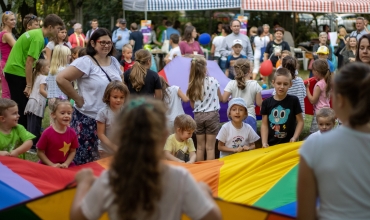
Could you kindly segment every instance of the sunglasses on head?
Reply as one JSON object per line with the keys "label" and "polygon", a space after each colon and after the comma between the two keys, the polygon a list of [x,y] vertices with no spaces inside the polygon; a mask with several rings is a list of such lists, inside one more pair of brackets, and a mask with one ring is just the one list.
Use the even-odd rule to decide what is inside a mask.
{"label": "sunglasses on head", "polygon": [[112,41],[102,41],[98,40],[95,42],[100,43],[101,46],[105,46],[108,45],[108,46],[112,45]]}
{"label": "sunglasses on head", "polygon": [[37,16],[33,15],[32,15],[27,22],[27,26],[30,22],[31,21],[37,18]]}
{"label": "sunglasses on head", "polygon": [[6,15],[10,14],[14,14],[10,11],[6,11],[4,12]]}

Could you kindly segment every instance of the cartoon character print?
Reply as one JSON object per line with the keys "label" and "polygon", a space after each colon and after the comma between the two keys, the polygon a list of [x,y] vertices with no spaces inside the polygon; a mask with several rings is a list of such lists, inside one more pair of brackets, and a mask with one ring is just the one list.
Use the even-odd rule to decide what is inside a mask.
{"label": "cartoon character print", "polygon": [[242,142],[243,144],[243,138],[239,136],[238,136],[234,138],[232,142],[233,144],[232,143],[232,148],[237,148],[240,147],[238,146],[243,147]]}
{"label": "cartoon character print", "polygon": [[279,105],[275,108],[273,108],[270,115],[269,116],[270,125],[273,130],[274,130],[275,134],[274,136],[278,138],[284,138],[287,136],[287,132],[282,132],[281,130],[280,132],[281,126],[283,131],[286,130],[286,126],[285,124],[287,121],[289,117],[290,111],[290,109],[285,109]]}

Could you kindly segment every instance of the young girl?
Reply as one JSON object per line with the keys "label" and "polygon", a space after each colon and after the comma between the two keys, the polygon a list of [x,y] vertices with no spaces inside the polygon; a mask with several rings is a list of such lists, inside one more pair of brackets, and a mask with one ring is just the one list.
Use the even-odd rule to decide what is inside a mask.
{"label": "young girl", "polygon": [[234,98],[230,100],[227,111],[227,117],[231,120],[223,125],[221,129],[216,138],[219,140],[218,144],[218,148],[220,152],[220,158],[236,153],[250,150],[255,149],[255,142],[261,138],[256,133],[251,126],[242,121],[248,116],[247,105],[243,98]]}
{"label": "young girl", "polygon": [[[315,85],[314,90],[312,95],[309,89],[310,82],[309,84],[309,81],[306,88],[308,100],[314,105],[314,113],[321,109],[321,108],[328,107],[330,108],[330,102],[331,80],[331,73],[329,69],[328,63],[324,60],[318,59],[319,60],[315,60],[312,66],[312,71],[314,76],[318,81]],[[313,118],[312,117],[312,122],[310,130],[311,133],[318,131],[318,127],[315,113]]]}
{"label": "young girl", "polygon": [[197,161],[204,161],[204,152],[206,149],[207,155],[207,160],[215,159],[215,146],[216,136],[219,130],[220,125],[219,112],[220,107],[219,100],[222,100],[218,81],[214,78],[207,75],[207,62],[203,56],[196,55],[191,61],[191,66],[189,78],[189,84],[187,92],[191,105],[194,110],[194,118],[197,124],[196,134],[197,142]]}
{"label": "young girl", "polygon": [[[117,119],[117,129],[115,129],[113,141],[118,147],[109,170],[103,172],[99,178],[95,180],[92,171],[87,169],[81,171],[76,175],[77,189],[71,210],[71,219],[98,219],[104,212],[108,213],[110,219],[160,219],[165,220],[180,219],[183,212],[193,219],[221,219],[221,215],[217,206],[209,194],[202,190],[187,170],[181,167],[170,166],[163,162],[163,149],[168,133],[166,126],[166,108],[162,101],[142,97],[128,101]],[[171,212],[167,209],[171,205]]]}
{"label": "young girl", "polygon": [[37,144],[37,154],[40,159],[40,163],[50,166],[61,168],[66,168],[74,166],[73,160],[76,153],[76,149],[78,146],[77,136],[74,130],[69,127],[73,111],[71,103],[65,99],[56,99],[53,106],[53,109],[51,109],[51,115],[53,122],[51,126],[44,130]]}
{"label": "young girl", "polygon": [[167,107],[167,115],[168,123],[167,123],[170,134],[174,133],[175,132],[174,127],[174,123],[175,119],[178,115],[185,114],[183,109],[182,102],[188,102],[189,98],[180,90],[180,87],[173,85],[175,86],[170,86],[162,76],[160,76],[160,79],[162,87],[163,101],[166,103]]}
{"label": "young girl", "polygon": [[322,135],[313,138],[309,137],[304,143],[300,150],[300,161],[299,166],[297,199],[298,207],[298,219],[370,219],[370,205],[369,201],[370,193],[370,189],[368,185],[370,181],[369,169],[370,165],[370,90],[370,69],[369,65],[359,62],[355,62],[342,66],[338,74],[335,74],[333,82],[332,101],[334,111],[343,124],[337,128]]}
{"label": "young girl", "polygon": [[99,150],[100,158],[103,158],[117,151],[117,147],[107,138],[110,136],[114,122],[116,113],[117,115],[122,108],[122,107],[129,94],[128,87],[119,81],[115,80],[108,84],[104,93],[103,102],[107,105],[99,111],[96,118],[97,124],[97,135],[99,139],[99,144],[98,146]]}
{"label": "young girl", "polygon": [[51,111],[54,107],[53,106],[53,102],[54,104],[56,98],[63,99],[67,99],[68,97],[61,91],[56,82],[56,78],[58,73],[64,69],[66,68],[69,63],[71,56],[71,52],[69,48],[64,46],[58,45],[54,47],[54,49],[50,66],[50,71],[46,80],[47,85],[48,89],[48,95],[47,93],[48,103],[49,108]]}
{"label": "young girl", "polygon": [[44,59],[39,59],[36,63],[35,70],[34,68],[32,79],[33,80],[32,84],[31,93],[28,100],[25,110],[24,114],[27,115],[27,130],[37,137],[33,140],[34,146],[40,137],[41,131],[42,120],[44,116],[44,109],[45,111],[47,93],[46,88],[46,77],[49,72],[49,62]]}
{"label": "young girl", "polygon": [[244,121],[244,122],[248,124],[253,128],[256,133],[257,131],[257,126],[255,108],[255,103],[260,107],[262,103],[262,98],[261,94],[262,88],[256,80],[250,80],[251,74],[252,69],[250,63],[247,59],[238,59],[235,63],[234,68],[235,76],[235,80],[230,80],[225,88],[222,99],[222,102],[227,102],[231,94],[232,98],[243,98],[247,106],[248,111],[248,115]]}
{"label": "young girl", "polygon": [[[297,61],[294,57],[288,56],[287,56],[282,59],[282,67],[287,69],[290,71],[292,78],[292,85],[288,90],[287,94],[296,96],[299,100],[302,111],[303,120],[305,117],[305,108],[304,99],[306,96],[306,89],[303,81],[302,78],[297,75],[297,65],[298,65]],[[275,95],[277,90],[273,90],[273,95]]]}

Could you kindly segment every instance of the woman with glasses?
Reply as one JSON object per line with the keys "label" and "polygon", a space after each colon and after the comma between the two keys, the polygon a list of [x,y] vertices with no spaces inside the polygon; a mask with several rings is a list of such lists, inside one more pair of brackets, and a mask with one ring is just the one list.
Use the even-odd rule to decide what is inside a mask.
{"label": "woman with glasses", "polygon": [[[72,62],[70,66],[58,74],[57,81],[59,88],[69,97],[75,101],[74,110],[70,126],[76,131],[78,137],[79,147],[76,152],[76,155],[74,160],[75,164],[79,165],[94,161],[99,159],[96,118],[98,111],[105,106],[103,99],[104,92],[109,82],[116,80],[122,81],[121,77],[123,73],[120,69],[120,64],[114,57],[115,50],[112,43],[112,37],[110,31],[104,28],[98,28],[91,36],[86,49],[87,55],[79,58]],[[77,93],[70,82],[77,80],[79,92]]]}
{"label": "woman with glasses", "polygon": [[50,42],[46,45],[45,50],[46,55],[46,59],[51,60],[53,50],[56,45],[60,45],[65,46],[71,49],[72,47],[71,43],[68,40],[67,31],[65,26],[63,26],[58,33],[58,35],[57,36],[52,38]]}
{"label": "woman with glasses", "polygon": [[69,40],[68,40],[72,47],[73,48],[78,46],[83,47],[85,47],[85,36],[82,32],[82,25],[80,23],[76,23],[73,27],[75,32],[69,37]]}
{"label": "woman with glasses", "polygon": [[3,70],[8,59],[9,54],[12,48],[15,43],[15,39],[13,35],[12,34],[12,30],[15,26],[16,25],[16,21],[14,13],[10,11],[7,11],[2,14],[2,25],[1,23],[2,30],[0,33],[0,39],[1,39],[0,43],[1,61],[0,65],[1,70],[0,77],[2,93],[2,98],[6,98],[10,99],[11,98],[8,84],[5,78],[4,72]]}

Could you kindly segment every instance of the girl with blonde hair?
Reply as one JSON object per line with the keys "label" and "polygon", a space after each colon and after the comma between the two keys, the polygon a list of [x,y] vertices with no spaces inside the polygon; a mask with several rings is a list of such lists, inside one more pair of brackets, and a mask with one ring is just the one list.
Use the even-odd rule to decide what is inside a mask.
{"label": "girl with blonde hair", "polygon": [[186,94],[189,98],[191,106],[194,110],[194,118],[197,124],[196,132],[197,144],[197,161],[204,161],[204,151],[207,151],[207,160],[215,159],[215,146],[216,136],[218,133],[220,126],[220,118],[219,111],[220,107],[219,100],[223,100],[221,94],[219,87],[219,82],[213,77],[207,76],[207,63],[204,57],[196,54],[191,60],[191,65],[188,89]]}
{"label": "girl with blonde hair", "polygon": [[129,70],[124,73],[124,81],[127,86],[131,94],[144,95],[149,95],[153,96],[158,99],[162,99],[162,88],[160,80],[158,74],[150,69],[151,65],[151,60],[152,56],[150,52],[146,50],[142,49],[135,52],[135,64]]}

